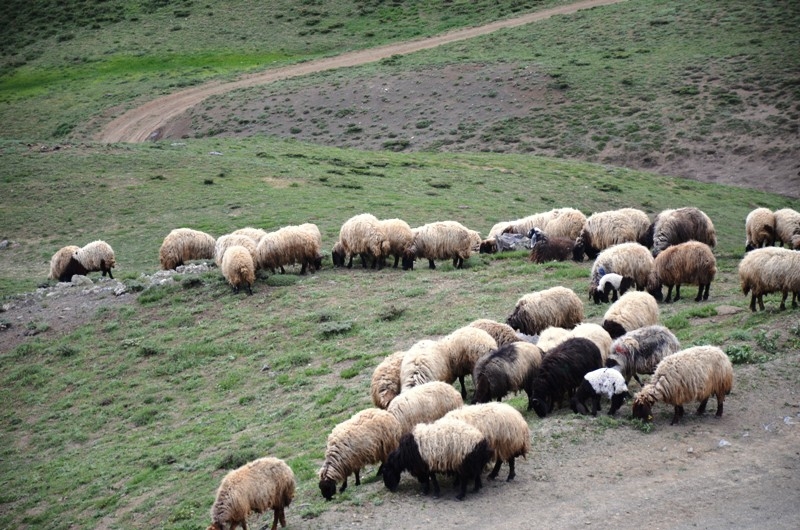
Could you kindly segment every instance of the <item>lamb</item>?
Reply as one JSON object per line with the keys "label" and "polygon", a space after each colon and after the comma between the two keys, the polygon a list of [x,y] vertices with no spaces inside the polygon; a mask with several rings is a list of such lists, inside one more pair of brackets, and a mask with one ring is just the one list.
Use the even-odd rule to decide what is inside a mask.
{"label": "lamb", "polygon": [[529,399],[528,410],[533,409],[539,417],[543,418],[552,411],[556,402],[561,402],[565,393],[571,398],[575,390],[581,383],[585,374],[602,367],[602,358],[600,350],[590,339],[575,337],[567,340],[557,346],[545,355],[537,372],[532,385],[533,390],[531,399]]}
{"label": "lamb", "polygon": [[391,402],[401,392],[401,379],[400,377],[402,360],[406,351],[398,351],[386,357],[375,369],[371,380],[370,391],[373,404],[377,407],[385,410]]}
{"label": "lamb", "polygon": [[281,459],[270,457],[263,457],[250,462],[226,474],[217,490],[215,501],[211,509],[212,522],[207,530],[224,530],[226,525],[232,530],[241,525],[243,529],[247,530],[247,518],[250,512],[261,513],[272,508],[274,512],[271,530],[276,530],[279,521],[282,527],[286,527],[285,508],[289,506],[295,495],[295,477],[290,467]]}
{"label": "lamb", "polygon": [[521,340],[514,330],[509,325],[488,319],[478,319],[467,325],[486,331],[496,341],[498,348],[509,343],[516,342]]}
{"label": "lamb", "polygon": [[550,237],[538,228],[532,228],[528,235],[531,241],[531,251],[529,255],[529,261],[536,263],[545,263],[551,261],[565,261],[572,258],[574,250],[574,239]]}
{"label": "lamb", "polygon": [[340,229],[339,239],[344,255],[349,256],[347,267],[351,269],[353,257],[357,255],[360,256],[363,268],[367,268],[367,258],[371,257],[373,261],[372,267],[380,269],[383,265],[383,261],[390,251],[390,244],[384,231],[379,221],[373,214],[364,213],[352,217],[345,222]]}
{"label": "lamb", "polygon": [[239,245],[234,245],[229,247],[225,250],[221,265],[222,274],[232,287],[234,293],[237,293],[241,287],[246,287],[248,295],[252,295],[252,287],[255,282],[255,266],[249,249]]}
{"label": "lamb", "polygon": [[239,234],[227,234],[219,237],[216,241],[214,251],[214,260],[217,266],[221,268],[224,255],[229,247],[234,246],[243,246],[250,252],[253,262],[257,264],[257,256],[256,251],[257,245],[253,239],[245,235]]}
{"label": "lamb", "polygon": [[433,423],[416,425],[411,433],[403,435],[397,448],[390,453],[383,467],[383,478],[385,486],[393,493],[397,490],[402,472],[407,469],[422,485],[423,494],[428,494],[432,481],[434,490],[434,497],[438,497],[440,492],[435,473],[454,473],[457,477],[459,487],[458,500],[463,500],[466,494],[467,482],[474,479],[474,491],[477,492],[482,486],[480,473],[494,455],[485,436],[476,428],[460,420],[443,418]]}
{"label": "lamb", "polygon": [[73,259],[81,266],[77,267],[73,265],[67,267],[67,269],[82,269],[86,272],[73,272],[73,274],[80,274],[84,275],[90,272],[102,271],[102,276],[108,275],[110,279],[114,279],[111,270],[116,264],[115,254],[111,246],[103,240],[96,240],[80,248],[74,252]]}
{"label": "lamb", "polygon": [[532,387],[533,379],[542,361],[543,351],[536,345],[525,342],[513,342],[500,347],[484,355],[476,362],[472,376],[475,389],[471,403],[486,403],[492,400],[499,401],[509,393],[524,390],[530,400],[532,396]]}
{"label": "lamb", "polygon": [[626,333],[645,326],[657,324],[659,317],[658,305],[654,297],[646,292],[630,291],[619,298],[617,302],[613,303],[605,313],[602,326],[608,332],[612,339],[616,339]]}
{"label": "lamb", "polygon": [[590,276],[590,298],[600,299],[599,295],[595,298],[595,294],[598,289],[600,280],[605,274],[615,273],[632,279],[639,291],[647,287],[653,270],[654,260],[648,249],[639,243],[630,242],[615,245],[605,249],[595,259]]}
{"label": "lamb", "polygon": [[504,461],[509,464],[509,471],[506,481],[512,481],[515,476],[515,457],[525,457],[531,448],[531,431],[526,421],[520,412],[509,405],[501,403],[486,403],[467,406],[448,412],[445,418],[460,420],[466,422],[479,430],[485,437],[489,445],[494,452],[496,461],[493,469],[487,477],[491,480],[496,478]]}
{"label": "lamb", "polygon": [[642,386],[642,382],[637,374],[652,374],[662,359],[680,350],[680,344],[676,336],[666,327],[659,325],[652,325],[633,330],[614,340],[611,347],[611,353],[605,361],[605,366],[619,371],[622,375],[626,384],[633,378]]}
{"label": "lamb", "polygon": [[595,213],[588,217],[580,235],[576,238],[573,259],[578,262],[582,261],[585,253],[590,259],[595,259],[600,251],[617,244],[629,242],[637,242],[644,245],[647,241],[648,230],[651,224],[648,215],[642,211],[632,208],[621,208],[623,209]]}
{"label": "lamb", "polygon": [[784,208],[774,211],[775,221],[775,242],[780,244],[781,248],[786,244],[790,244],[794,245],[793,240],[794,236],[800,235],[800,213],[790,208]]}
{"label": "lamb", "polygon": [[244,235],[251,238],[257,245],[263,236],[267,234],[265,230],[258,228],[248,227],[244,227],[246,228],[241,228],[234,231],[230,234],[237,235]]}
{"label": "lamb", "polygon": [[463,406],[464,402],[460,394],[452,385],[438,381],[434,381],[419,385],[404,391],[393,399],[386,410],[395,417],[399,424],[401,435],[411,431],[416,424],[423,423],[429,423],[439,419],[448,412]]}
{"label": "lamb", "polygon": [[745,252],[765,246],[773,246],[775,241],[776,234],[775,229],[776,222],[774,213],[767,208],[760,207],[753,210],[747,215],[745,222],[746,241],[745,244]]}
{"label": "lamb", "polygon": [[68,245],[58,250],[51,258],[48,278],[62,282],[69,282],[71,278],[74,274],[85,275],[87,271],[79,263],[73,259],[74,254],[81,248],[74,245]]}
{"label": "lamb", "polygon": [[593,295],[595,304],[601,303],[616,302],[619,296],[626,292],[635,285],[633,279],[629,277],[623,277],[622,275],[614,273],[607,273],[602,275],[595,290]]}
{"label": "lamb", "polygon": [[585,403],[588,398],[592,398],[592,416],[596,416],[600,408],[600,400],[602,395],[611,400],[611,405],[608,415],[612,417],[622,405],[628,394],[628,389],[623,377],[618,371],[610,368],[600,368],[584,375],[584,379],[571,400],[571,407],[574,413],[586,414],[587,410]]}
{"label": "lamb", "polygon": [[693,240],[704,243],[713,248],[716,244],[716,234],[714,226],[710,218],[702,211],[694,207],[686,207],[673,210],[664,210],[657,215],[648,231],[648,240],[646,246],[652,246],[654,257],[670,246]]}
{"label": "lamb", "polygon": [[402,262],[403,271],[413,269],[414,261],[418,258],[424,258],[428,259],[430,269],[436,269],[434,260],[453,259],[453,266],[458,269],[463,268],[464,260],[470,258],[474,244],[474,238],[470,230],[459,223],[454,221],[443,221],[431,223],[415,228],[413,242],[406,249],[403,255]]}
{"label": "lamb", "polygon": [[314,271],[320,269],[322,257],[319,241],[319,232],[315,225],[308,224],[299,226],[287,226],[263,236],[256,248],[256,263],[260,269],[280,270],[285,273],[284,267],[295,264],[301,264],[301,274],[305,274],[307,270]]}
{"label": "lamb", "polygon": [[549,326],[557,326],[567,328],[571,328],[583,320],[583,305],[579,297],[571,290],[564,287],[559,286],[527,294],[518,300],[514,310],[506,321],[512,328],[528,335],[536,335]]}
{"label": "lamb", "polygon": [[635,396],[633,404],[633,417],[645,421],[652,421],[652,405],[659,400],[675,406],[671,425],[678,423],[684,414],[683,405],[694,400],[701,401],[696,414],[704,414],[709,396],[714,395],[717,401],[716,418],[722,417],[725,396],[730,393],[733,383],[733,368],[728,356],[718,347],[705,345],[692,347],[670,355],[660,362],[650,382]]}
{"label": "lamb", "polygon": [[389,249],[388,254],[394,256],[394,261],[393,268],[398,268],[398,265],[405,251],[412,243],[414,236],[412,231],[408,223],[400,219],[379,220],[380,225],[383,229],[389,243]]}
{"label": "lamb", "polygon": [[191,260],[214,259],[216,241],[213,236],[204,232],[187,228],[179,228],[171,231],[164,239],[159,251],[159,261],[163,270],[175,269]]}
{"label": "lamb", "polygon": [[752,290],[750,306],[751,311],[756,312],[756,300],[761,310],[764,311],[763,295],[775,292],[783,292],[780,309],[785,311],[785,303],[789,292],[792,292],[792,307],[797,308],[797,300],[800,296],[800,252],[778,247],[765,247],[767,248],[756,249],[746,254],[739,264],[738,271],[743,293],[746,295]]}
{"label": "lamb", "polygon": [[699,288],[695,301],[708,300],[710,285],[716,274],[716,260],[709,246],[704,243],[695,241],[689,241],[670,246],[656,257],[653,272],[653,277],[647,290],[658,300],[662,300],[662,285],[666,285],[668,289],[665,302],[669,304],[672,300],[672,288],[675,287],[675,301],[680,300],[680,288],[682,284],[697,284]]}
{"label": "lamb", "polygon": [[336,425],[328,436],[324,462],[318,473],[320,490],[325,500],[331,500],[336,491],[337,482],[342,482],[339,492],[343,492],[347,489],[349,475],[354,473],[356,486],[360,485],[360,469],[367,465],[385,462],[388,456],[397,446],[401,436],[400,424],[393,415],[383,409],[369,408],[357,413],[350,418]]}

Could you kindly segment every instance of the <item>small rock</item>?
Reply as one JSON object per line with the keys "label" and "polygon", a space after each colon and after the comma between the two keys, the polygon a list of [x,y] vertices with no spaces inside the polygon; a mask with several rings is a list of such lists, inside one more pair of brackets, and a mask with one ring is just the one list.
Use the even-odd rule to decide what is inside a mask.
{"label": "small rock", "polygon": [[3,250],[9,247],[10,244],[8,240],[2,240],[4,241],[0,241],[0,250]]}
{"label": "small rock", "polygon": [[687,449],[687,453],[692,454],[694,452],[692,447],[690,447]]}
{"label": "small rock", "polygon": [[94,285],[91,279],[85,276],[79,275],[74,275],[72,278],[71,283],[76,286],[83,286]]}
{"label": "small rock", "polygon": [[212,151],[208,154],[215,156],[220,156],[223,154],[220,152],[216,151]]}
{"label": "small rock", "polygon": [[722,439],[718,444],[719,447],[724,447],[729,446],[732,444],[726,440]]}
{"label": "small rock", "polygon": [[725,316],[737,314],[743,311],[743,309],[736,307],[727,305],[720,305],[715,308],[718,316]]}

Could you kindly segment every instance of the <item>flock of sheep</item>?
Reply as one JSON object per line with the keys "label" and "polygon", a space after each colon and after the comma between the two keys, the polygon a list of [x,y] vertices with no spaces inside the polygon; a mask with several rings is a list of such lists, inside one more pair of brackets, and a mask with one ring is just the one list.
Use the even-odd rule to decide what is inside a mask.
{"label": "flock of sheep", "polygon": [[[642,388],[633,398],[633,417],[651,422],[653,404],[660,401],[674,406],[673,424],[681,420],[686,402],[699,401],[698,415],[704,412],[709,397],[716,397],[718,418],[733,383],[733,370],[727,355],[717,346],[698,346],[682,349],[673,332],[659,324],[659,301],[679,300],[681,285],[699,285],[696,301],[706,300],[716,272],[714,227],[707,215],[695,207],[661,211],[652,222],[643,211],[627,208],[585,216],[576,209],[562,208],[494,226],[486,239],[455,221],[434,222],[414,229],[400,219],[380,220],[366,213],[345,221],[332,251],[333,266],[350,266],[357,255],[364,267],[383,268],[390,257],[405,270],[412,268],[416,259],[426,259],[433,270],[436,260],[449,259],[457,269],[474,251],[493,252],[503,249],[503,237],[529,237],[531,261],[594,259],[589,280],[589,293],[596,303],[613,301],[600,324],[584,322],[583,302],[572,290],[558,286],[521,296],[504,323],[481,318],[437,340],[425,339],[389,356],[375,368],[369,389],[374,407],[363,410],[335,427],[328,436],[324,462],[319,472],[319,489],[326,500],[346,488],[351,473],[359,486],[361,468],[377,463],[386,488],[396,492],[402,472],[409,471],[427,494],[431,485],[438,496],[437,473],[455,474],[461,500],[470,482],[479,491],[483,469],[494,459],[490,480],[497,476],[503,461],[509,465],[508,481],[515,477],[514,459],[529,452],[531,432],[521,411],[499,401],[509,393],[523,391],[529,396],[527,408],[543,418],[567,401],[574,412],[596,414],[603,396],[611,402],[609,413],[613,415],[630,395],[628,384],[633,377]],[[251,294],[257,269],[283,272],[285,266],[300,265],[302,273],[319,269],[322,261],[320,230],[311,223],[273,231],[247,228],[217,238],[189,228],[174,229],[164,240],[159,252],[162,269],[171,269],[191,260],[213,258],[235,291],[244,288]],[[746,218],[746,254],[738,269],[744,295],[752,292],[750,310],[764,309],[763,294],[782,292],[781,310],[790,292],[796,308],[800,287],[800,213],[786,208],[775,212],[759,207]],[[284,509],[294,497],[295,479],[290,467],[276,458],[261,458],[227,474],[220,485],[211,512],[213,529],[245,527],[248,513],[274,509],[273,528],[285,523]],[[60,280],[98,270],[109,274],[116,261],[110,245],[95,241],[83,248],[65,247],[52,256],[50,277]],[[472,404],[467,405],[466,375],[473,379]],[[638,374],[653,374],[644,386]],[[459,379],[460,393],[452,384]]]}

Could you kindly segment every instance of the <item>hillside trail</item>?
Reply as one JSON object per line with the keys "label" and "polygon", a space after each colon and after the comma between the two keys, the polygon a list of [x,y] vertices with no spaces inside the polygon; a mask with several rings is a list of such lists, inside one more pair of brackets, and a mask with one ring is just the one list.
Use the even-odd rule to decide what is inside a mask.
{"label": "hillside trail", "polygon": [[433,48],[446,44],[489,34],[498,30],[516,27],[547,19],[555,15],[570,14],[586,9],[619,3],[625,0],[586,0],[480,26],[445,33],[437,36],[346,53],[336,56],[315,60],[244,76],[234,82],[223,82],[215,81],[160,97],[128,111],[112,120],[95,136],[96,140],[105,143],[127,142],[138,143],[151,139],[158,139],[161,128],[174,118],[211,96],[218,95],[231,91],[334,69],[363,65],[396,55],[403,55]]}

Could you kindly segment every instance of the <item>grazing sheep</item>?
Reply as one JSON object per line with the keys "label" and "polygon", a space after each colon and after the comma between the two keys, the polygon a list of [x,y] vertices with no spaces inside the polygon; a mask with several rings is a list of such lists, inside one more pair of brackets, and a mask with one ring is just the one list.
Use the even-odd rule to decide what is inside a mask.
{"label": "grazing sheep", "polygon": [[638,374],[652,374],[660,361],[664,358],[680,350],[680,344],[676,336],[666,327],[659,325],[652,325],[633,330],[614,340],[611,347],[611,352],[605,362],[605,366],[619,371],[622,375],[626,384],[633,378],[642,386]]}
{"label": "grazing sheep", "polygon": [[238,293],[239,289],[244,286],[247,290],[248,294],[252,295],[252,287],[255,281],[255,266],[249,249],[239,245],[234,245],[229,247],[225,250],[221,265],[221,270],[224,277],[232,287],[234,293]]}
{"label": "grazing sheep", "polygon": [[370,213],[364,213],[352,217],[345,222],[340,229],[339,238],[344,254],[350,257],[346,268],[351,268],[354,255],[360,256],[363,268],[367,268],[367,258],[373,259],[372,268],[382,268],[385,256],[389,254],[390,244],[378,219]]}
{"label": "grazing sheep", "polygon": [[557,326],[567,328],[571,328],[583,320],[583,305],[579,297],[571,290],[564,287],[559,286],[527,294],[519,299],[514,310],[508,318],[507,323],[516,330],[529,335],[536,335],[549,326]]}
{"label": "grazing sheep", "polygon": [[573,208],[558,208],[547,212],[536,214],[511,222],[503,230],[504,233],[513,233],[523,235],[528,234],[534,227],[538,227],[551,238],[566,238],[574,240],[578,237],[586,221],[586,216],[581,212]]}
{"label": "grazing sheep", "polygon": [[783,292],[780,309],[784,311],[788,293],[792,292],[792,307],[797,308],[797,300],[800,296],[800,252],[778,247],[766,247],[760,249],[756,249],[746,254],[739,264],[738,272],[743,293],[746,295],[752,290],[750,306],[751,311],[756,312],[756,300],[761,310],[764,311],[763,295],[775,292]]}
{"label": "grazing sheep", "polygon": [[214,260],[217,266],[221,268],[223,257],[229,247],[233,246],[243,246],[250,252],[253,262],[257,264],[257,255],[256,251],[257,245],[253,239],[245,235],[239,234],[228,234],[221,236],[216,240],[214,252]]}
{"label": "grazing sheep", "polygon": [[[318,236],[319,232],[315,225],[308,224],[299,226],[287,226],[273,232],[268,233],[262,237],[256,248],[256,261],[258,268],[273,270],[280,269],[281,273],[285,272],[284,266],[301,264],[301,274],[305,274],[307,270],[315,271],[320,268],[322,256]],[[314,227],[315,231],[309,227]]]}
{"label": "grazing sheep", "polygon": [[595,417],[600,409],[600,400],[603,395],[611,401],[611,405],[608,415],[612,417],[622,405],[628,394],[628,389],[623,377],[617,370],[606,368],[600,368],[584,375],[584,379],[571,400],[571,407],[574,413],[586,414],[587,410],[585,402],[587,398],[592,398],[592,408],[591,415]]}
{"label": "grazing sheep", "polygon": [[217,490],[214,504],[211,509],[212,522],[207,530],[224,530],[226,525],[232,530],[239,526],[247,530],[247,517],[252,512],[261,513],[270,509],[274,510],[272,530],[276,530],[279,521],[282,527],[286,527],[285,508],[289,506],[295,495],[295,477],[290,467],[282,460],[271,457],[263,457],[250,462],[226,474]]}
{"label": "grazing sheep", "polygon": [[[341,241],[337,241],[333,246],[331,252],[332,261],[334,267],[344,267],[347,260],[348,256]],[[349,261],[352,263],[352,260]]]}
{"label": "grazing sheep", "polygon": [[413,229],[414,235],[413,242],[407,247],[402,259],[403,270],[413,269],[414,261],[418,258],[428,259],[430,269],[436,269],[434,260],[452,259],[454,267],[459,269],[463,267],[463,262],[471,256],[474,240],[473,232],[456,221],[441,221],[427,224]]}
{"label": "grazing sheep", "polygon": [[574,239],[550,237],[538,228],[534,228],[527,234],[531,241],[531,251],[529,255],[529,261],[536,263],[545,263],[551,261],[565,261],[573,258],[574,246]]}
{"label": "grazing sheep", "polygon": [[509,325],[488,319],[478,319],[467,325],[486,331],[496,341],[498,348],[509,343],[516,342],[521,340],[514,330]]}
{"label": "grazing sheep", "polygon": [[405,390],[391,401],[386,410],[396,418],[400,426],[400,433],[404,434],[411,431],[414,426],[420,423],[430,423],[440,418],[450,411],[461,407],[464,403],[460,394],[449,384],[438,381],[433,381]]}
{"label": "grazing sheep", "polygon": [[543,352],[545,354],[551,349],[570,337],[570,330],[556,326],[549,326],[540,333],[538,341],[536,343]]}
{"label": "grazing sheep", "polygon": [[257,245],[263,236],[267,234],[265,230],[258,228],[249,227],[245,227],[231,232],[231,234],[236,235],[244,235],[251,238]]}
{"label": "grazing sheep", "polygon": [[573,259],[580,262],[585,254],[591,259],[595,259],[602,250],[621,243],[632,242],[637,242],[646,246],[648,230],[651,224],[648,215],[642,211],[632,208],[621,208],[623,209],[595,213],[588,217],[580,235],[576,238]]}
{"label": "grazing sheep", "polygon": [[560,403],[566,393],[571,398],[575,390],[581,383],[585,374],[602,367],[602,358],[600,350],[590,339],[576,337],[569,339],[558,345],[545,355],[533,381],[533,387],[532,397],[529,401],[528,410],[533,409],[539,417],[543,418],[552,411],[556,402]]}
{"label": "grazing sheep", "polygon": [[616,302],[620,296],[626,292],[635,285],[634,280],[629,277],[623,277],[622,275],[614,273],[608,273],[601,276],[593,295],[595,304],[612,302]]}
{"label": "grazing sheep", "polygon": [[485,437],[490,447],[494,452],[496,461],[493,469],[487,477],[491,480],[496,478],[503,462],[508,462],[509,472],[506,480],[511,481],[515,476],[515,457],[525,457],[531,448],[531,431],[526,421],[520,412],[509,405],[501,403],[485,403],[467,406],[448,412],[445,418],[460,420],[466,422],[479,430]]}
{"label": "grazing sheep", "polygon": [[633,280],[638,290],[642,290],[647,287],[653,270],[654,259],[647,248],[638,243],[631,242],[618,244],[607,248],[600,253],[595,260],[590,275],[590,286],[589,290],[590,298],[595,298],[596,304],[600,297],[595,297],[601,278],[610,273],[615,273]]}
{"label": "grazing sheep", "polygon": [[159,260],[163,270],[175,269],[189,261],[203,259],[214,259],[216,240],[210,235],[204,232],[187,228],[179,228],[171,231],[164,239],[159,251]]}
{"label": "grazing sheep", "polygon": [[524,390],[530,399],[532,395],[532,385],[534,376],[542,361],[543,351],[536,345],[525,342],[515,342],[504,345],[482,356],[476,363],[473,372],[474,393],[472,403],[486,403],[492,400],[499,401],[509,393]]}
{"label": "grazing sheep", "polygon": [[71,277],[76,274],[81,275],[85,275],[87,271],[82,267],[80,263],[74,260],[73,257],[80,247],[74,245],[71,245],[60,248],[51,258],[48,278],[62,282],[66,282],[70,281]]}
{"label": "grazing sheep", "polygon": [[406,351],[398,351],[386,357],[375,369],[371,380],[370,391],[373,404],[377,407],[385,410],[391,402],[401,391],[401,364]]}
{"label": "grazing sheep", "polygon": [[774,211],[775,221],[775,242],[780,244],[781,248],[786,244],[792,244],[794,236],[800,235],[800,213],[790,208],[784,208]]}
{"label": "grazing sheep", "polygon": [[434,381],[443,381],[451,384],[457,377],[451,375],[450,362],[437,350],[437,341],[425,339],[416,343],[406,351],[401,362],[401,392],[418,385]]}
{"label": "grazing sheep", "polygon": [[694,207],[684,207],[684,208],[665,210],[659,213],[654,220],[648,231],[648,245],[653,247],[652,256],[657,257],[660,252],[671,246],[692,240],[704,243],[713,248],[716,244],[716,231],[710,218],[702,211]]}
{"label": "grazing sheep", "polygon": [[713,346],[696,346],[675,353],[667,357],[660,362],[650,382],[635,396],[633,404],[633,417],[645,421],[652,421],[652,406],[657,400],[674,406],[674,413],[671,423],[673,425],[679,422],[684,413],[683,405],[694,400],[701,401],[696,414],[704,414],[709,396],[715,395],[717,402],[716,418],[722,417],[724,397],[731,391],[733,383],[733,367],[728,357],[720,348]]}
{"label": "grazing sheep", "polygon": [[745,222],[746,239],[745,246],[745,252],[766,246],[773,246],[775,241],[776,234],[775,225],[776,225],[775,214],[767,208],[760,207],[753,210],[747,215]]}
{"label": "grazing sheep", "polygon": [[704,243],[692,241],[669,246],[656,257],[653,272],[653,277],[647,291],[658,300],[662,300],[662,285],[666,285],[668,289],[667,296],[664,301],[669,304],[672,300],[672,290],[675,286],[675,301],[680,300],[680,288],[682,284],[697,284],[699,288],[695,301],[708,300],[710,285],[716,274],[716,260],[709,246]]}
{"label": "grazing sheep", "polygon": [[474,480],[474,493],[482,487],[481,472],[493,456],[493,452],[483,434],[476,428],[460,420],[442,418],[431,424],[417,424],[411,432],[403,435],[397,448],[390,453],[383,467],[383,478],[385,486],[392,492],[396,491],[403,471],[408,470],[422,485],[423,494],[428,494],[431,481],[434,489],[434,497],[438,497],[440,492],[435,473],[456,474],[459,488],[458,500],[464,500],[468,481]]}
{"label": "grazing sheep", "polygon": [[[114,279],[111,270],[116,264],[115,254],[111,246],[103,240],[96,240],[80,248],[74,252],[73,258],[81,267],[76,267],[69,265],[66,269],[84,269],[86,274],[97,271],[102,271],[102,276],[108,274],[109,278]],[[82,274],[77,271],[72,274]]]}
{"label": "grazing sheep", "polygon": [[379,220],[380,225],[383,229],[389,243],[389,250],[388,254],[394,257],[394,261],[393,268],[397,268],[400,261],[405,251],[412,243],[414,236],[412,231],[408,223],[400,219]]}
{"label": "grazing sheep", "polygon": [[324,462],[318,473],[320,490],[325,500],[331,500],[336,491],[337,482],[342,482],[339,492],[344,492],[347,487],[349,474],[354,474],[356,486],[360,485],[360,469],[367,465],[385,462],[388,455],[396,448],[401,435],[400,425],[393,415],[386,411],[375,408],[368,408],[357,413],[350,418],[336,425],[328,436]]}
{"label": "grazing sheep", "polygon": [[645,292],[629,291],[620,297],[618,301],[612,304],[605,314],[602,326],[608,332],[613,340],[628,332],[645,326],[657,324],[659,317],[659,311],[657,302],[653,296]]}

